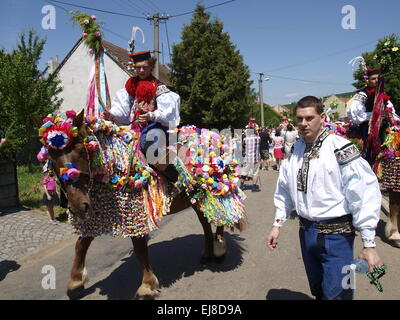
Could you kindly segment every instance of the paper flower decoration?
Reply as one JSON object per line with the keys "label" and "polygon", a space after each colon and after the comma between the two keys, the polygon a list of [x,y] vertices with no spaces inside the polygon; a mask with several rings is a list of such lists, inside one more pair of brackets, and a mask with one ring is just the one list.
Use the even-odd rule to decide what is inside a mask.
{"label": "paper flower decoration", "polygon": [[80,175],[80,171],[79,171],[74,163],[67,162],[66,164],[66,168],[60,168],[60,178],[67,181],[72,180],[74,183],[78,181]]}

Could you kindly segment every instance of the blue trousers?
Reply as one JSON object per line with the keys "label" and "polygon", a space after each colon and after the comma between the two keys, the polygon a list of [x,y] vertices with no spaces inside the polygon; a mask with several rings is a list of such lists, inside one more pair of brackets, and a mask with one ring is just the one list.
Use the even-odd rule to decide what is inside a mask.
{"label": "blue trousers", "polygon": [[[169,139],[168,138],[168,131],[167,133],[168,128],[161,125],[160,123],[156,122],[149,122],[149,124],[141,131],[140,140],[140,146],[142,151],[145,155],[146,157],[147,149],[154,144],[156,148],[154,154],[155,157],[158,157],[160,150],[158,149],[168,146]],[[148,141],[147,140],[147,136],[152,130],[155,134],[152,140]],[[161,135],[164,134],[165,140],[165,145],[162,144],[159,138],[159,135]],[[153,130],[157,130],[158,131],[153,131]]]}
{"label": "blue trousers", "polygon": [[351,215],[347,215],[339,218],[316,222],[310,221],[300,217],[302,227],[300,229],[299,234],[304,265],[312,294],[318,299],[329,300],[352,300],[354,295],[354,289],[343,289],[342,281],[346,275],[342,273],[343,266],[350,265],[353,258],[354,240],[355,236],[354,232],[345,234],[320,234],[316,228],[316,223],[323,224],[339,223],[347,221],[351,221]]}

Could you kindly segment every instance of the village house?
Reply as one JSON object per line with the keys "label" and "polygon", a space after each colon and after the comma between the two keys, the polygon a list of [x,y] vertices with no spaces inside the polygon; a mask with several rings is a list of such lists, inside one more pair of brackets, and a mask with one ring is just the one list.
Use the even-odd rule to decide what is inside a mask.
{"label": "village house", "polygon": [[347,116],[347,112],[348,102],[349,102],[351,98],[345,98],[339,97],[333,94],[324,99],[323,101],[324,107],[324,111],[327,112],[331,107],[332,111],[331,113],[331,117],[332,119],[334,113],[336,113],[336,120],[344,120]]}
{"label": "village house", "polygon": [[290,114],[290,109],[283,105],[279,104],[278,104],[274,106],[273,105],[272,109],[279,114],[282,115],[285,113],[286,115],[289,114]]}

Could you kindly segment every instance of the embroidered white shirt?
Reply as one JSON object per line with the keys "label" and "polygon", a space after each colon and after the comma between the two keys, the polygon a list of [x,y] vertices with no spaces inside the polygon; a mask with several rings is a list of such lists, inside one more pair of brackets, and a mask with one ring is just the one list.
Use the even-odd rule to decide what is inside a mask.
{"label": "embroidered white shirt", "polygon": [[[353,124],[358,125],[365,121],[366,121],[370,120],[372,113],[373,112],[366,112],[366,108],[365,103],[367,96],[365,92],[360,92],[356,94],[356,95],[352,101],[352,102],[348,110],[348,114],[347,114],[349,119]],[[387,105],[386,108],[388,108],[393,114],[393,116],[396,121],[400,121],[400,117],[396,114],[395,109],[391,101],[389,100]]]}
{"label": "embroidered white shirt", "polygon": [[295,143],[293,153],[289,158],[285,159],[281,167],[274,197],[274,203],[277,208],[273,226],[282,226],[294,208],[299,216],[312,221],[318,221],[337,218],[347,214],[352,214],[354,227],[359,230],[365,247],[374,247],[375,230],[379,221],[381,205],[381,195],[377,178],[366,161],[360,157],[354,146],[347,139],[331,134],[323,141],[318,157],[310,160],[309,170],[306,179],[308,187],[306,193],[297,189],[297,176],[303,162],[303,156],[306,145],[302,137]]}
{"label": "embroidered white shirt", "polygon": [[[156,97],[156,101],[157,109],[153,113],[154,117],[154,121],[161,123],[164,126],[170,128],[174,128],[178,126],[180,122],[180,114],[179,110],[180,106],[180,95],[168,90],[167,92],[163,92]],[[124,87],[123,89],[118,90],[115,96],[112,100],[110,113],[118,125],[129,125],[132,120],[132,116],[134,112],[133,108],[134,102],[132,98],[128,93]]]}

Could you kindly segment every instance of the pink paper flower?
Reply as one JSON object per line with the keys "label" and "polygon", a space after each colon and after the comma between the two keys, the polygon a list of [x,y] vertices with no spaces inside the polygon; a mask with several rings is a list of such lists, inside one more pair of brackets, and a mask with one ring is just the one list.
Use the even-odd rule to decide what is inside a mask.
{"label": "pink paper flower", "polygon": [[40,162],[45,162],[47,159],[47,154],[40,152],[37,154],[37,160]]}
{"label": "pink paper flower", "polygon": [[86,19],[82,22],[86,25],[90,23],[88,19]]}
{"label": "pink paper flower", "polygon": [[135,181],[134,185],[136,189],[140,189],[142,186],[142,181],[138,179],[138,180]]}
{"label": "pink paper flower", "polygon": [[84,32],[85,33],[82,33],[83,38],[87,38],[88,34]]}
{"label": "pink paper flower", "polygon": [[92,20],[96,20],[97,17],[94,15],[91,16]]}
{"label": "pink paper flower", "polygon": [[101,33],[98,31],[94,34],[98,37],[100,37]]}
{"label": "pink paper flower", "polygon": [[87,148],[91,151],[95,151],[99,149],[99,145],[97,141],[91,141],[87,144]]}
{"label": "pink paper flower", "polygon": [[76,116],[76,112],[73,110],[70,110],[66,111],[66,116],[69,118],[74,118]]}
{"label": "pink paper flower", "polygon": [[53,122],[54,120],[54,119],[50,117],[47,117],[43,119],[43,124],[47,122]]}
{"label": "pink paper flower", "polygon": [[79,171],[77,169],[73,168],[72,168],[67,171],[67,173],[68,177],[72,180],[75,180],[79,178]]}

